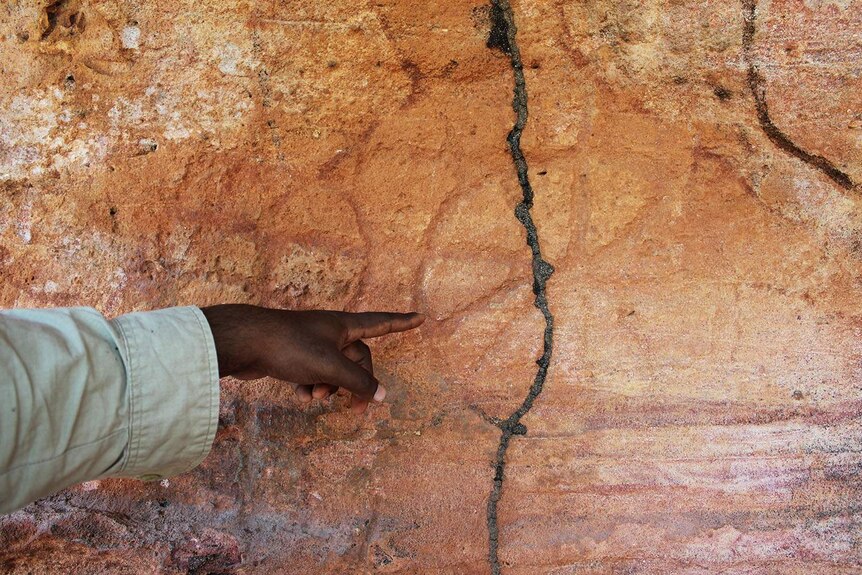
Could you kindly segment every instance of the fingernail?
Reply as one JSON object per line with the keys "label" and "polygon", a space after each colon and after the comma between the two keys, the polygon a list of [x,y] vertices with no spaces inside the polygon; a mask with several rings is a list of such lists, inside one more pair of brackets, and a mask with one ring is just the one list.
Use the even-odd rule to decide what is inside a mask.
{"label": "fingernail", "polygon": [[378,384],[378,387],[374,395],[373,399],[377,402],[382,402],[384,399],[386,395],[386,390],[382,385]]}

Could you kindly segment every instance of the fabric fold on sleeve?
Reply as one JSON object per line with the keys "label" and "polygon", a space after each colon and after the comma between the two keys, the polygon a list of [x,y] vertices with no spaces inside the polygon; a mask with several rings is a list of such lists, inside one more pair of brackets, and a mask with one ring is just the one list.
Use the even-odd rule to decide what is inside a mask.
{"label": "fabric fold on sleeve", "polygon": [[206,318],[198,307],[180,307],[156,311],[126,314],[112,321],[123,347],[128,387],[129,443],[122,459],[106,476],[134,477],[145,480],[156,480],[185,472],[200,464],[210,451],[217,427],[219,402],[219,378],[215,344]]}

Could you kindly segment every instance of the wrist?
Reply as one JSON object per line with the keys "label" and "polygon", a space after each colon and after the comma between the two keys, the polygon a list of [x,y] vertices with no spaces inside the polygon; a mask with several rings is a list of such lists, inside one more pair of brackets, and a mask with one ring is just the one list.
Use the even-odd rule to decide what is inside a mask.
{"label": "wrist", "polygon": [[219,377],[233,376],[255,370],[258,360],[254,352],[254,344],[255,338],[253,333],[255,322],[253,318],[259,314],[262,308],[250,305],[240,304],[222,304],[200,308],[208,323],[212,334],[216,349],[219,372]]}

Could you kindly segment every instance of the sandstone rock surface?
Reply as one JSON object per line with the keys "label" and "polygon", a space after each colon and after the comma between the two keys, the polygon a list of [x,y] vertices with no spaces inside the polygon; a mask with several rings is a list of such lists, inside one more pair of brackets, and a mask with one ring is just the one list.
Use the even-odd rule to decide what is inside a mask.
{"label": "sandstone rock surface", "polygon": [[21,0],[0,6],[0,306],[92,305],[109,314],[174,305],[243,302],[289,307],[420,309],[431,318],[420,330],[371,343],[389,399],[361,419],[346,412],[343,399],[302,408],[277,382],[224,382],[219,431],[210,457],[194,472],[158,483],[117,480],[89,482],[0,519],[0,573],[30,573],[494,573],[850,574],[862,569],[861,457],[862,380],[862,2],[855,0],[743,0],[739,1],[517,0],[512,6],[530,113],[521,143],[536,197],[532,211],[543,255],[557,270],[546,283],[555,347],[544,387],[510,439],[497,511],[497,557],[489,559],[489,507],[501,434],[498,422],[518,410],[534,381],[546,322],[533,305],[534,270],[523,227],[513,213],[523,196],[506,138],[513,125],[513,71],[499,12],[508,2],[391,0],[318,2]]}

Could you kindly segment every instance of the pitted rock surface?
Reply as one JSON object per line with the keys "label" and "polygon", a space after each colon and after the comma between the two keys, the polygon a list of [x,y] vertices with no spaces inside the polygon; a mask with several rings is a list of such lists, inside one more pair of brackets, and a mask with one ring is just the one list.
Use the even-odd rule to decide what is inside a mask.
{"label": "pitted rock surface", "polygon": [[[109,315],[175,305],[243,302],[286,308],[423,310],[430,320],[417,331],[370,342],[388,400],[359,419],[345,409],[346,398],[302,407],[275,381],[224,382],[219,429],[211,455],[191,473],[154,483],[119,480],[89,481],[0,519],[0,573],[293,573],[507,574],[714,573],[847,574],[862,566],[860,459],[862,392],[862,3],[858,0],[510,1],[529,110],[520,143],[534,194],[531,215],[547,268],[536,265],[515,208],[525,197],[507,137],[515,122],[512,38],[500,24],[499,10],[510,2],[382,0],[311,2],[22,0],[0,6],[0,306],[11,307],[90,305]],[[535,381],[547,321],[534,305],[536,277],[544,277],[553,324],[553,354],[541,393],[512,430],[495,518],[497,538],[489,538],[489,511],[503,420],[518,412]]]}

